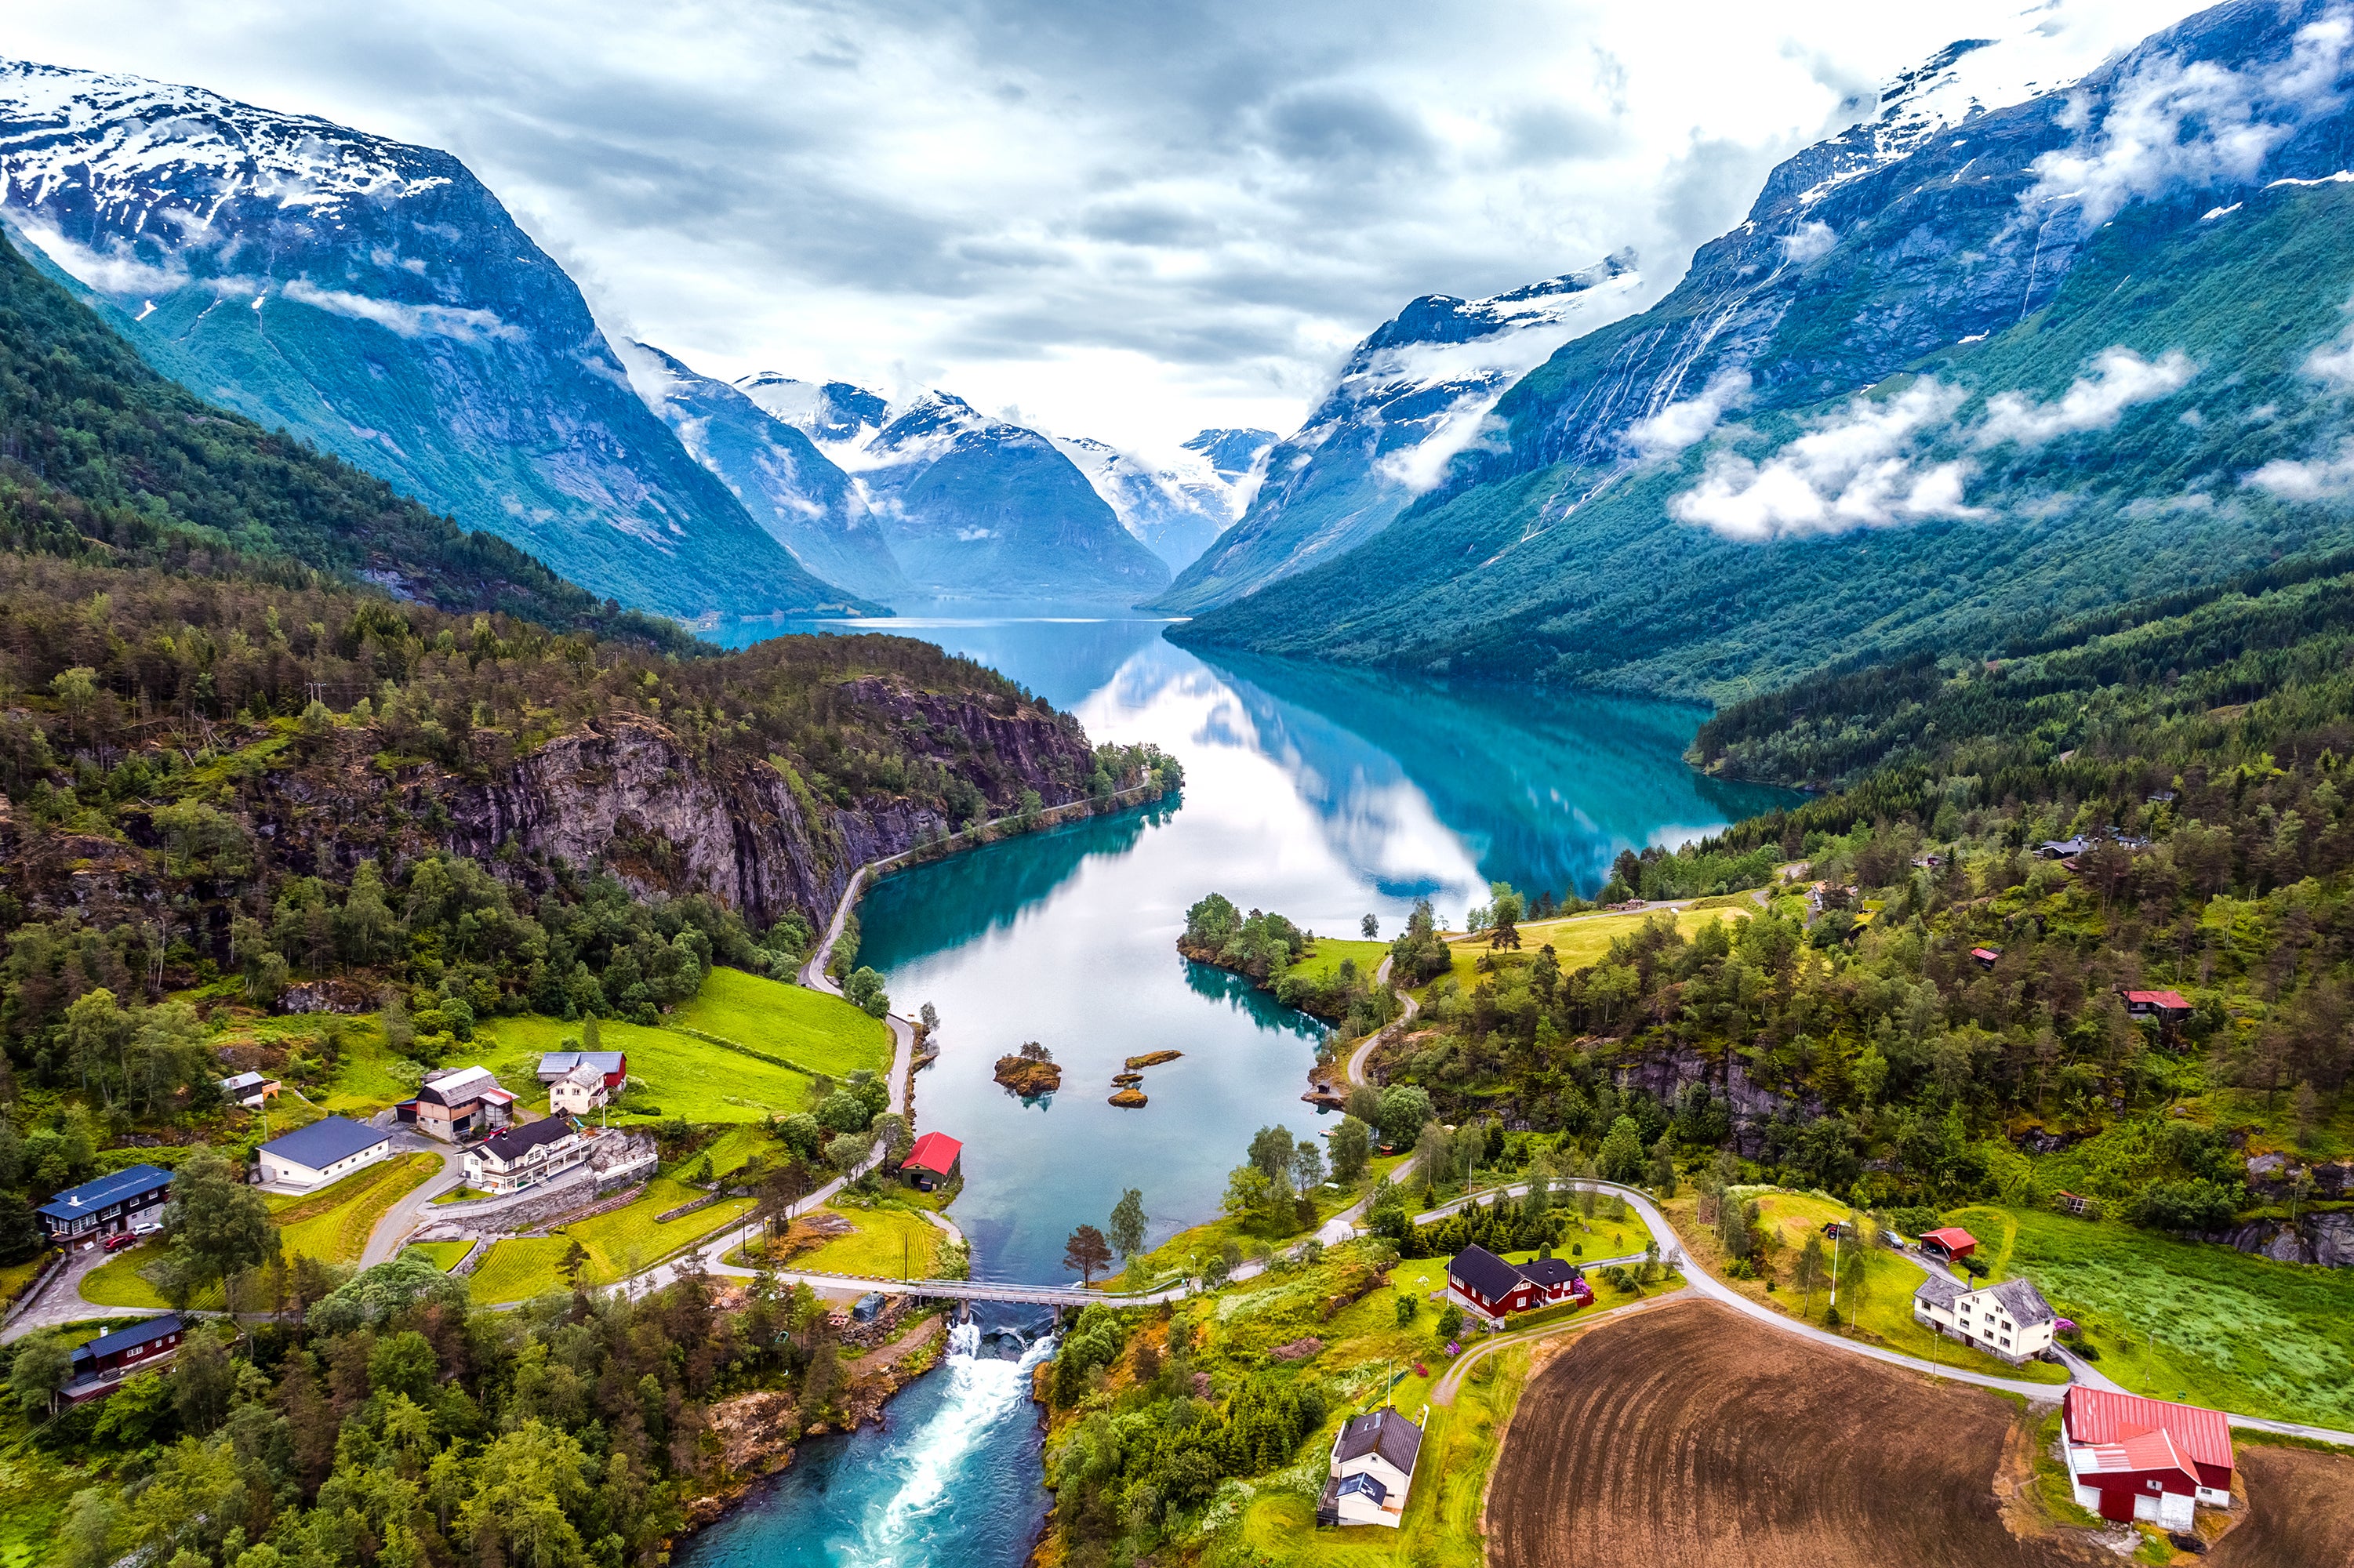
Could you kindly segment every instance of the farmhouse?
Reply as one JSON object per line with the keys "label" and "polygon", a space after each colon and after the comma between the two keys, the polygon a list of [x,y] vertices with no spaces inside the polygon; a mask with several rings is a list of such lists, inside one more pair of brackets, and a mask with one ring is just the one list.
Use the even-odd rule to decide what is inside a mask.
{"label": "farmhouse", "polygon": [[1517,1266],[1474,1244],[1451,1261],[1448,1266],[1447,1298],[1491,1327],[1498,1326],[1508,1313],[1535,1309],[1572,1300],[1585,1306],[1593,1299],[1580,1267],[1560,1259],[1543,1259]]}
{"label": "farmhouse", "polygon": [[612,1092],[604,1075],[595,1064],[584,1062],[577,1065],[549,1086],[550,1112],[557,1115],[579,1116],[609,1105]]}
{"label": "farmhouse", "polygon": [[65,1245],[81,1237],[115,1233],[160,1219],[161,1207],[167,1200],[173,1173],[152,1165],[138,1164],[60,1192],[37,1211],[50,1243]]}
{"label": "farmhouse", "polygon": [[2228,1422],[2220,1412],[2072,1384],[2063,1398],[2062,1447],[2078,1503],[2111,1521],[2145,1520],[2170,1530],[2190,1530],[2197,1503],[2229,1508],[2234,1465]]}
{"label": "farmhouse", "polygon": [[340,1117],[329,1117],[261,1145],[256,1153],[260,1179],[263,1183],[299,1191],[318,1187],[388,1156],[393,1150],[388,1134]]}
{"label": "farmhouse", "polygon": [[951,1181],[956,1175],[960,1160],[961,1143],[958,1140],[936,1130],[925,1134],[917,1140],[899,1169],[908,1184],[928,1192]]}
{"label": "farmhouse", "polygon": [[168,1360],[183,1339],[184,1325],[177,1313],[167,1313],[113,1330],[73,1350],[67,1383],[61,1392],[67,1402],[79,1404],[112,1392],[122,1377]]}
{"label": "farmhouse", "polygon": [[1384,1408],[1348,1419],[1336,1436],[1328,1466],[1328,1483],[1317,1510],[1319,1526],[1376,1524],[1396,1529],[1401,1522],[1422,1439],[1422,1427],[1393,1408]]}
{"label": "farmhouse", "polygon": [[427,1074],[417,1097],[396,1107],[397,1119],[442,1141],[454,1142],[508,1125],[515,1096],[503,1088],[486,1068],[475,1065]]}
{"label": "farmhouse", "polygon": [[1945,1227],[1925,1233],[1919,1239],[1920,1249],[1930,1255],[1950,1261],[1956,1261],[1974,1253],[1978,1245],[1976,1239],[1969,1232],[1960,1227]]}
{"label": "farmhouse", "polygon": [[1914,1293],[1916,1320],[1937,1332],[1963,1341],[2016,1365],[2040,1355],[2052,1345],[2058,1319],[2053,1310],[2028,1279],[2015,1279],[1972,1290],[1943,1276],[1932,1274]]}
{"label": "farmhouse", "polygon": [[464,1160],[467,1184],[494,1195],[520,1192],[577,1167],[589,1158],[591,1141],[567,1118],[551,1117],[498,1132],[468,1150]]}

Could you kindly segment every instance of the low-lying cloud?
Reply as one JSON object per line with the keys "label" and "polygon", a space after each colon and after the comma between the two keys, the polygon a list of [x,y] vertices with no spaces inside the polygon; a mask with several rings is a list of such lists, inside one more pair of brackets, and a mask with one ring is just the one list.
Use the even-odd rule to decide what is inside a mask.
{"label": "low-lying cloud", "polygon": [[1751,375],[1744,369],[1720,370],[1696,397],[1670,403],[1628,429],[1628,441],[1648,461],[1678,454],[1712,434],[1728,410],[1745,401],[1752,386]]}
{"label": "low-lying cloud", "polygon": [[2076,378],[2059,400],[2042,404],[2020,392],[2001,392],[1988,398],[1986,416],[1973,437],[1979,445],[1989,446],[2008,442],[2039,446],[2062,435],[2114,429],[2126,408],[2169,395],[2187,384],[2197,372],[2197,366],[2180,350],[2169,350],[2153,363],[2128,348],[2116,345],[2095,356],[2093,376]]}
{"label": "low-lying cloud", "polygon": [[2332,455],[2309,461],[2274,460],[2245,475],[2242,483],[2264,491],[2282,499],[2301,502],[2318,502],[2342,499],[2354,494],[2354,450],[2342,442]]}
{"label": "low-lying cloud", "polygon": [[406,338],[445,337],[471,343],[494,338],[520,342],[526,334],[489,310],[389,301],[321,288],[299,278],[287,282],[281,291],[285,300],[380,325]]}
{"label": "low-lying cloud", "polygon": [[1919,436],[1948,423],[1966,395],[1932,378],[1924,378],[1892,398],[1858,397],[1823,425],[1783,447],[1761,464],[1730,451],[1712,455],[1699,485],[1673,498],[1668,510],[1681,521],[1703,525],[1734,539],[1761,542],[1791,535],[1837,533],[1928,520],[1981,515],[1963,503],[1969,465],[1961,460],[1921,464],[1912,451]]}

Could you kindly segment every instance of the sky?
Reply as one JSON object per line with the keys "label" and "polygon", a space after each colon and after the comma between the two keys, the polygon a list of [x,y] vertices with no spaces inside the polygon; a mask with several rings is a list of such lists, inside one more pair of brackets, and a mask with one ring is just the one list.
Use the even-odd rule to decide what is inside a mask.
{"label": "sky", "polygon": [[153,76],[454,152],[579,282],[608,330],[649,340],[706,373],[852,380],[895,397],[936,386],[1023,423],[1163,454],[1204,427],[1298,428],[1353,344],[1422,293],[1479,297],[1584,267],[1625,246],[1641,256],[1647,302],[1673,284],[1696,245],[1738,222],[1773,163],[1870,113],[1881,81],[1956,38],[2041,32],[2050,58],[2073,74],[2198,7],[2177,0],[1957,0],[1921,6],[1867,0],[1430,5],[1425,0],[1161,0],[1097,3],[529,0],[16,0],[0,25],[0,50],[35,61]]}

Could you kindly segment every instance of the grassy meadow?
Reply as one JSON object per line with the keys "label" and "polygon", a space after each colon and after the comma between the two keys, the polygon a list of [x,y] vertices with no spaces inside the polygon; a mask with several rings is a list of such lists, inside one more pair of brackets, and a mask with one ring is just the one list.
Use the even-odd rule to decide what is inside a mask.
{"label": "grassy meadow", "polygon": [[2209,1244],[2179,1242],[2111,1222],[2094,1222],[2039,1212],[1979,1205],[1946,1216],[1973,1232],[1994,1277],[2029,1277],[2060,1313],[2077,1321],[2101,1356],[2099,1370],[2132,1391],[2263,1416],[2354,1430],[2354,1272],[2283,1264]]}

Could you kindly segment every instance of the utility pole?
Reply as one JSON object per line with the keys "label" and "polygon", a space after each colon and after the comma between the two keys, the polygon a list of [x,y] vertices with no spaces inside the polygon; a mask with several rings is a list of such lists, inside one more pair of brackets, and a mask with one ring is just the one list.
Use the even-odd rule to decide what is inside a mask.
{"label": "utility pole", "polygon": [[1842,1238],[1840,1229],[1834,1229],[1834,1247],[1829,1294],[1829,1310],[1836,1314],[1837,1290],[1839,1280],[1839,1249]]}

